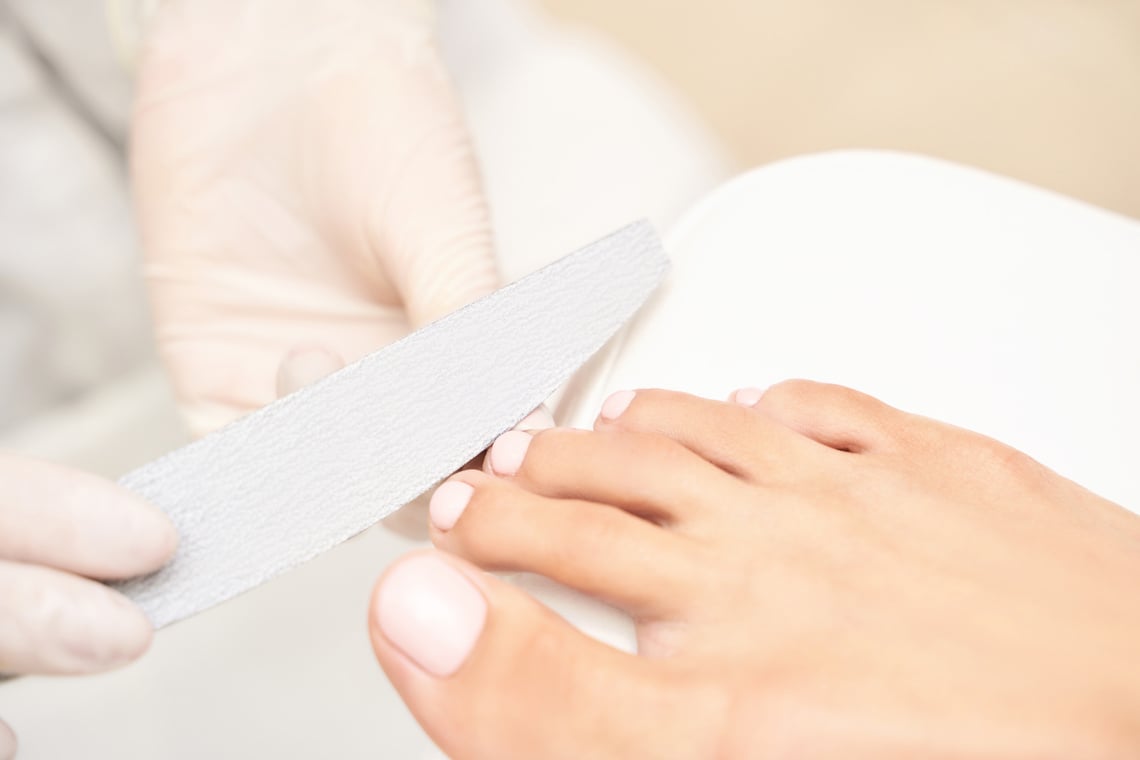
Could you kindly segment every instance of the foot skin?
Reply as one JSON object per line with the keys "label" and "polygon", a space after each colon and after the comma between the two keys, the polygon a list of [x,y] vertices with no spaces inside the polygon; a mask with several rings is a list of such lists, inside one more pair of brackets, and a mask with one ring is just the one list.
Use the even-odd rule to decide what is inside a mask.
{"label": "foot skin", "polygon": [[[724,403],[658,390],[614,394],[593,429],[506,433],[491,450],[484,471],[461,472],[439,488],[432,501],[432,540],[441,551],[418,553],[393,566],[377,584],[370,617],[373,646],[385,671],[428,734],[453,758],[801,758],[984,757],[1023,758],[1134,757],[1140,754],[1140,520],[992,439],[902,412],[846,388],[792,380],[762,392],[747,389]],[[639,655],[622,654],[588,638],[529,597],[481,570],[527,571],[542,574],[627,610],[637,623]]]}

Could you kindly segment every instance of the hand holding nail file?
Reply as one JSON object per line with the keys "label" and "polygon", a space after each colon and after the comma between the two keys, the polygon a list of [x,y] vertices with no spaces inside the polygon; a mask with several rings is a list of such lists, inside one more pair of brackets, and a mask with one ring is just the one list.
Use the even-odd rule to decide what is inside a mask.
{"label": "hand holding nail file", "polygon": [[181,534],[175,559],[155,574],[117,584],[117,588],[139,605],[158,628],[223,602],[341,543],[412,500],[465,464],[547,399],[639,309],[663,278],[668,261],[650,224],[639,221],[432,324],[313,385],[125,476],[120,483],[165,510]]}

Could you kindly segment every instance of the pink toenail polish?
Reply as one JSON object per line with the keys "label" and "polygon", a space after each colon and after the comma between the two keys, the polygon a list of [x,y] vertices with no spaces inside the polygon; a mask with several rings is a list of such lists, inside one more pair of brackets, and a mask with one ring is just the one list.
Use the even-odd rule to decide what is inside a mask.
{"label": "pink toenail polish", "polygon": [[458,481],[448,481],[439,486],[431,497],[429,507],[430,518],[434,526],[441,531],[450,530],[458,520],[467,506],[474,492],[474,488],[469,484]]}
{"label": "pink toenail polish", "polygon": [[734,403],[749,407],[755,406],[760,400],[764,393],[764,390],[756,388],[744,388],[736,391],[733,397]]}
{"label": "pink toenail polish", "polygon": [[512,476],[517,473],[523,462],[532,439],[530,434],[515,429],[504,434],[497,439],[490,450],[489,459],[492,471],[497,475],[506,476]]}
{"label": "pink toenail polish", "polygon": [[602,406],[601,411],[602,418],[608,421],[613,421],[620,417],[629,407],[636,395],[634,391],[619,391],[609,396]]}
{"label": "pink toenail polish", "polygon": [[378,626],[386,639],[428,673],[438,677],[449,677],[463,665],[481,635],[487,614],[487,604],[479,590],[455,568],[436,555],[426,554],[413,557],[398,564],[386,577],[379,591],[375,610]]}

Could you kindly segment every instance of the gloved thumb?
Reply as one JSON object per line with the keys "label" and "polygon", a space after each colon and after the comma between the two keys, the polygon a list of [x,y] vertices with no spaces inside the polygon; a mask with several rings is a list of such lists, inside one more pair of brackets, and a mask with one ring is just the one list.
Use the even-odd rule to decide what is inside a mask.
{"label": "gloved thumb", "polygon": [[366,221],[370,246],[391,279],[405,307],[411,329],[416,329],[495,290],[501,284],[492,239],[490,216],[471,139],[458,100],[439,58],[431,55],[418,66],[414,93],[408,98],[410,111],[402,116],[417,123],[417,140],[410,148],[382,198],[376,199]]}

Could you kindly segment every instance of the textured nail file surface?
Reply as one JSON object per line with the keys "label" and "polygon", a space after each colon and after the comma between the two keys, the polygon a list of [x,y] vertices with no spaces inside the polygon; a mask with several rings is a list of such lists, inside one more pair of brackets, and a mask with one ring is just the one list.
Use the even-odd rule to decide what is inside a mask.
{"label": "textured nail file surface", "polygon": [[650,224],[641,221],[540,270],[302,390],[125,476],[120,483],[165,510],[179,531],[181,544],[173,560],[156,574],[116,584],[160,628],[241,593],[341,543],[412,500],[477,455],[553,393],[633,315],[662,280],[668,261]]}

